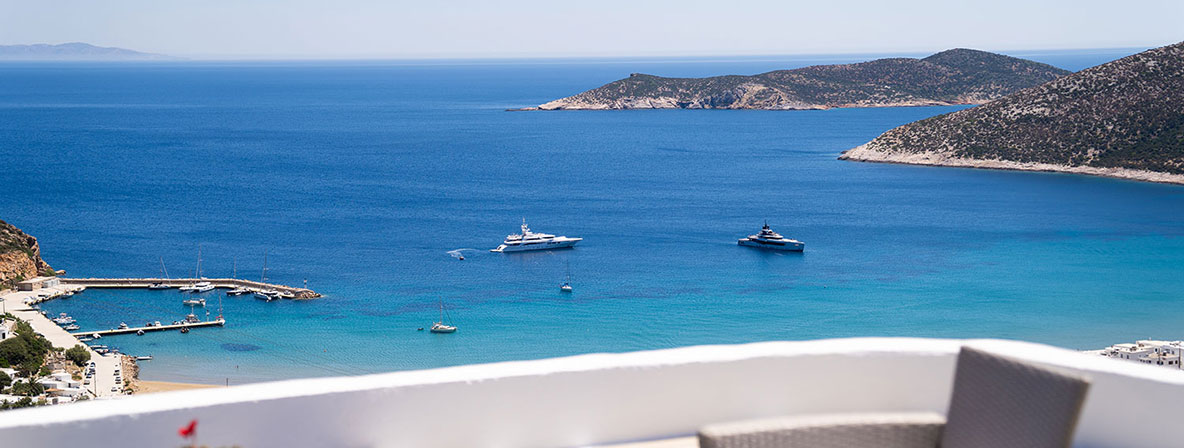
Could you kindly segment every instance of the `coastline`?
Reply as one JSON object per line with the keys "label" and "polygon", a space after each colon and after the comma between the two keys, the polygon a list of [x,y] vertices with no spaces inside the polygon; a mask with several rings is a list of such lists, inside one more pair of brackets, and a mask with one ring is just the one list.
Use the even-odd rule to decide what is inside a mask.
{"label": "coastline", "polygon": [[843,152],[837,159],[842,160],[864,162],[949,167],[1038,172],[1051,172],[1086,175],[1147,182],[1184,185],[1184,175],[1123,168],[1108,168],[1084,166],[1074,166],[1044,163],[1027,163],[1003,160],[983,160],[952,157],[937,153],[889,153],[869,149],[867,143]]}
{"label": "coastline", "polygon": [[219,387],[215,385],[158,381],[137,380],[135,384],[134,389],[136,394],[145,394],[186,390],[214,388]]}
{"label": "coastline", "polygon": [[746,110],[791,111],[847,109],[910,107],[952,106],[982,105],[989,101],[911,101],[887,103],[861,104],[856,103],[838,104],[816,104],[786,105],[771,107],[729,107],[725,108],[683,107],[679,106],[677,101],[671,98],[662,98],[666,101],[654,101],[650,99],[636,103],[645,105],[636,106],[632,104],[587,103],[576,105],[561,105],[553,107],[546,107],[550,104],[562,101],[557,100],[537,106],[504,109],[508,112],[535,111],[612,111],[635,110]]}

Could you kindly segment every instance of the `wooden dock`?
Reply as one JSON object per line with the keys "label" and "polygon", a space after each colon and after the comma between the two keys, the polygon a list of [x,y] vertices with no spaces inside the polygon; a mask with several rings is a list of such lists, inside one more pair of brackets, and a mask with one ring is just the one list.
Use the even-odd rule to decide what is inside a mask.
{"label": "wooden dock", "polygon": [[184,328],[194,328],[214,326],[225,326],[225,319],[216,319],[218,320],[189,323],[161,325],[159,326],[133,327],[121,329],[114,329],[93,331],[75,332],[70,334],[77,337],[83,337],[92,336],[96,334],[103,336],[136,333],[140,331],[148,332],[157,331],[178,330]]}
{"label": "wooden dock", "polygon": [[60,278],[60,284],[84,286],[90,288],[146,288],[153,283],[161,283],[175,288],[192,284],[200,281],[209,282],[216,288],[232,289],[242,287],[255,291],[269,290],[273,289],[294,295],[296,299],[310,299],[322,297],[321,295],[309,289],[291,287],[283,285],[271,284],[248,280],[225,278],[204,278],[200,279],[188,278],[165,279],[159,278]]}

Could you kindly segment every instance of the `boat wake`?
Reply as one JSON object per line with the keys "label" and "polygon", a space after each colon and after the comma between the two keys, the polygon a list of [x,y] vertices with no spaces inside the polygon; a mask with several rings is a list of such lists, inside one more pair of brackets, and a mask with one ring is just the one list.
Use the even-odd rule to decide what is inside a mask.
{"label": "boat wake", "polygon": [[457,249],[446,252],[454,258],[461,259],[465,259],[465,252],[480,252],[476,249],[470,248],[460,248],[462,249]]}

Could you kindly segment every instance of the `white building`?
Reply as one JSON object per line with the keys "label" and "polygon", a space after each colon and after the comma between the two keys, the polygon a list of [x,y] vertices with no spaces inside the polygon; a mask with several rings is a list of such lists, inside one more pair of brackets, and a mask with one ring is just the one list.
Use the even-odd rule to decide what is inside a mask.
{"label": "white building", "polygon": [[36,277],[31,279],[25,280],[17,283],[18,290],[23,291],[32,291],[37,289],[54,287],[60,285],[60,280],[56,277]]}
{"label": "white building", "polygon": [[1184,341],[1139,340],[1134,343],[1120,343],[1096,352],[1101,355],[1112,358],[1138,362],[1146,364],[1169,367],[1175,369],[1182,369],[1181,362],[1181,356],[1184,352]]}

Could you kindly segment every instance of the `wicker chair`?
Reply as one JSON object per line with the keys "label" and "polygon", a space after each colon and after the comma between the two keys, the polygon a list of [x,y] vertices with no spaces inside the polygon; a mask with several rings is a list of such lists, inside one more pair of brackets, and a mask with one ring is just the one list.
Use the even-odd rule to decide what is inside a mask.
{"label": "wicker chair", "polygon": [[931,413],[875,413],[796,416],[710,425],[698,431],[700,448],[937,448],[1064,448],[1070,446],[1077,420],[1089,386],[1088,379],[971,348],[963,347],[958,357],[952,396],[947,416]]}

